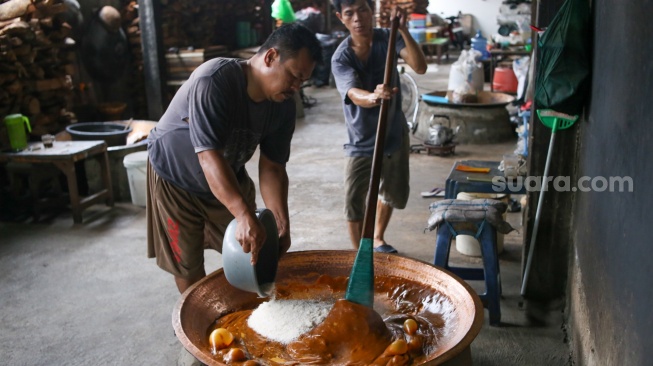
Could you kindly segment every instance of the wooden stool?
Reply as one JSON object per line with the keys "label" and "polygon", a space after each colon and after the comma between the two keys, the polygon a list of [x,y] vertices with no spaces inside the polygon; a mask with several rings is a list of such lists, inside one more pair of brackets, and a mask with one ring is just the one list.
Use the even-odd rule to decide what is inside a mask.
{"label": "wooden stool", "polygon": [[[497,251],[497,237],[495,228],[483,218],[482,220],[469,220],[462,222],[452,222],[444,221],[438,227],[434,260],[434,264],[450,271],[466,280],[485,280],[486,293],[478,295],[489,312],[489,324],[493,326],[499,326],[501,317],[500,305],[501,287],[499,265]],[[448,265],[451,242],[453,238],[460,234],[471,235],[477,238],[481,246],[483,261],[483,268],[474,268],[452,267]]]}

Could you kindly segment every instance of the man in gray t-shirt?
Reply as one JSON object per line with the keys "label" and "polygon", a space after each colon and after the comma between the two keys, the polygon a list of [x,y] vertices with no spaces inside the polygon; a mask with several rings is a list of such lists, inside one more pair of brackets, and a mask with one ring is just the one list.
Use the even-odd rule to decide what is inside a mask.
{"label": "man in gray t-shirt", "polygon": [[173,274],[180,293],[205,276],[203,250],[205,246],[221,250],[224,231],[233,217],[237,219],[236,237],[246,253],[251,251],[254,264],[267,234],[255,214],[254,186],[245,169],[245,164],[260,145],[259,176],[261,192],[266,208],[272,211],[277,223],[281,251],[286,252],[290,245],[288,205],[288,180],[285,165],[289,157],[291,140],[295,125],[295,105],[293,97],[303,81],[309,79],[316,62],[321,59],[320,45],[314,35],[303,26],[292,24],[280,28],[271,35],[252,58],[245,60],[217,58],[206,62],[196,69],[175,95],[164,115],[148,137],[149,164],[148,173],[148,257],[157,257],[157,265]]}
{"label": "man in gray t-shirt", "polygon": [[[374,251],[396,253],[396,249],[384,241],[384,234],[394,208],[403,209],[407,202],[409,190],[408,153],[409,146],[406,121],[401,108],[401,101],[396,74],[391,86],[385,87],[383,83],[386,56],[388,51],[389,30],[375,29],[373,25],[374,17],[372,0],[333,0],[337,16],[349,31],[350,35],[339,46],[332,59],[332,71],[342,99],[349,140],[344,147],[347,156],[345,174],[345,210],[351,242],[357,248],[362,236],[362,223],[365,210],[365,198],[369,185],[372,161],[381,102],[392,100],[388,112],[388,127],[385,145],[374,237]],[[406,11],[396,8],[400,19],[396,49],[397,54],[418,74],[426,73],[426,61],[421,48],[411,36],[406,26]]]}

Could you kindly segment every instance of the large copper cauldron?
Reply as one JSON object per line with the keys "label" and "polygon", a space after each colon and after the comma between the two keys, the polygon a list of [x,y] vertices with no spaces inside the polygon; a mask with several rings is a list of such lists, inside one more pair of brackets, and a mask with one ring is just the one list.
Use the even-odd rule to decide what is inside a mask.
{"label": "large copper cauldron", "polygon": [[[454,306],[457,318],[456,323],[447,336],[439,341],[437,350],[422,365],[437,365],[441,364],[454,365],[471,364],[470,345],[480,331],[483,321],[483,309],[480,299],[471,288],[461,280],[448,272],[421,261],[388,254],[374,253],[375,276],[392,276],[407,279],[435,290],[449,299]],[[262,300],[257,298],[256,294],[241,291],[229,285],[221,269],[202,279],[183,294],[173,310],[172,319],[176,334],[185,348],[199,360],[208,365],[225,365],[213,358],[208,349],[208,329],[221,316],[236,311],[255,308]],[[280,261],[276,281],[282,281],[295,278],[304,278],[311,274],[322,274],[335,277],[349,275],[356,253],[352,251],[302,251],[287,253]]]}

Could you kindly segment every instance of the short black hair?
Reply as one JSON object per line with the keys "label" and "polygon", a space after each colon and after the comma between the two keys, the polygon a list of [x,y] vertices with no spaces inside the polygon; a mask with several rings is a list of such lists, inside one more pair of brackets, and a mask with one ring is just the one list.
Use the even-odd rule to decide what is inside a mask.
{"label": "short black hair", "polygon": [[[342,10],[342,6],[343,4],[349,6],[349,5],[353,5],[356,1],[357,0],[332,0],[332,2],[336,10],[339,14]],[[374,9],[374,4],[372,0],[367,0],[368,6],[372,9]]]}
{"label": "short black hair", "polygon": [[321,46],[315,35],[307,28],[297,23],[292,23],[283,25],[272,33],[259,49],[258,54],[264,54],[268,49],[275,48],[279,53],[281,61],[296,56],[301,49],[307,48],[313,61],[317,63],[321,62],[322,58],[322,51]]}

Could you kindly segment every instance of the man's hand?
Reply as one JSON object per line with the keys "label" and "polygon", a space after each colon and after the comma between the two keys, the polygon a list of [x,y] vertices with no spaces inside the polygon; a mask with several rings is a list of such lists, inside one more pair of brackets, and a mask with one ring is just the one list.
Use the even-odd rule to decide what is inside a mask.
{"label": "man's hand", "polygon": [[370,93],[368,97],[368,102],[371,104],[367,107],[372,107],[380,105],[383,100],[389,100],[399,91],[399,87],[394,87],[386,86],[383,84],[378,84],[375,89],[374,92]]}
{"label": "man's hand", "polygon": [[407,29],[407,27],[408,19],[406,10],[396,5],[391,14],[391,20],[395,18],[395,17],[399,17],[399,25],[398,23],[399,28],[403,29]]}
{"label": "man's hand", "polygon": [[279,239],[279,252],[280,256],[281,256],[286,253],[289,249],[291,245],[291,239],[289,233],[285,234],[280,234]]}
{"label": "man's hand", "polygon": [[255,265],[258,259],[258,255],[266,240],[266,235],[265,228],[255,215],[248,213],[237,218],[236,238],[241,245],[242,248],[245,253],[251,253],[251,264]]}
{"label": "man's hand", "polygon": [[259,162],[259,172],[260,192],[266,207],[271,211],[275,218],[279,240],[279,254],[282,255],[288,250],[291,244],[290,235],[290,227],[288,209],[288,178],[285,166],[271,160],[262,152]]}

